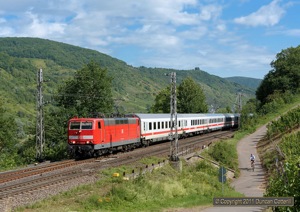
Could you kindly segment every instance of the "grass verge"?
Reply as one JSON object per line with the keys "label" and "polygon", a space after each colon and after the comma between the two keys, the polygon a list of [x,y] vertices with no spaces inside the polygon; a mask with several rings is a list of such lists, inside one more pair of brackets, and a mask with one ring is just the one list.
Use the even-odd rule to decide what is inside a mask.
{"label": "grass verge", "polygon": [[[202,205],[211,205],[214,197],[222,196],[231,197],[243,196],[231,188],[228,182],[223,185],[218,181],[218,168],[205,161],[201,160],[193,163],[183,162],[183,168],[182,172],[178,172],[168,165],[155,170],[151,173],[146,174],[135,179],[127,181],[122,179],[122,177],[113,177],[113,173],[119,171],[115,169],[108,169],[101,173],[102,180],[92,185],[82,186],[49,199],[24,208],[19,208],[18,211],[24,211],[28,212],[39,211],[104,211],[161,211],[166,208],[187,208]],[[127,169],[125,167],[119,170],[122,171]]]}

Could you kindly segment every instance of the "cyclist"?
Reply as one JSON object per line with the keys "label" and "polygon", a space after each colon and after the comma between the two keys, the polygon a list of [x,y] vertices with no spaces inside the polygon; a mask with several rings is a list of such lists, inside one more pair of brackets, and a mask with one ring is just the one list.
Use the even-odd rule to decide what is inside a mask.
{"label": "cyclist", "polygon": [[255,160],[255,156],[251,153],[250,158],[251,163],[251,167],[254,167]]}

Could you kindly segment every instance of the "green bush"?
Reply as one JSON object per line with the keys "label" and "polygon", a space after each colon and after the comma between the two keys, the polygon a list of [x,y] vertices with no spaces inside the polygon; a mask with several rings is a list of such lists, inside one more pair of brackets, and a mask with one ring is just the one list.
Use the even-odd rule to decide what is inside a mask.
{"label": "green bush", "polygon": [[237,156],[236,150],[234,145],[228,142],[224,141],[216,143],[212,148],[210,148],[208,152],[211,157],[223,165],[233,169],[235,169],[236,166],[237,168],[237,161],[232,159],[234,159],[238,157]]}
{"label": "green bush", "polygon": [[287,158],[300,158],[300,147],[299,143],[300,139],[300,131],[296,132],[296,133],[285,136],[283,138],[279,146],[280,146],[280,148],[284,153]]}
{"label": "green bush", "polygon": [[300,170],[299,163],[300,165],[300,159],[298,156],[298,160],[286,160],[284,164],[284,167],[280,168],[278,172],[273,174],[271,178],[266,192],[266,196],[271,197],[294,197],[294,206],[292,207],[275,207],[275,211],[291,211],[296,212],[300,211],[300,180],[299,176]]}

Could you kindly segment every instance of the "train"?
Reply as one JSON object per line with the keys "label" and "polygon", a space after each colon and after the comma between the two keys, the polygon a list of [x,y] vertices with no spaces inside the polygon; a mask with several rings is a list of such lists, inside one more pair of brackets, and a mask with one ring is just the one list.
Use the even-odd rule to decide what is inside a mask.
{"label": "train", "polygon": [[[173,140],[172,133],[175,133],[175,121],[171,122],[171,118],[170,114],[149,114],[137,113],[121,117],[107,118],[85,118],[73,117],[68,122],[68,146],[71,155],[75,157],[96,157],[114,152],[115,151],[127,151],[132,150],[138,147],[145,147],[157,142]],[[240,115],[235,113],[227,114],[202,114],[177,114],[177,128],[178,138],[183,138],[190,136],[206,133],[218,130],[223,130],[236,128],[238,127]]]}

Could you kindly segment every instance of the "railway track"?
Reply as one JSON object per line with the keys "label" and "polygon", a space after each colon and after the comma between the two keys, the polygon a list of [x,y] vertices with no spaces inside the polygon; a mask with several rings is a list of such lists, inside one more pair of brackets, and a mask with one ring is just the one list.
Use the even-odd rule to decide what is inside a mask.
{"label": "railway track", "polygon": [[5,172],[0,173],[0,186],[2,183],[9,182],[15,180],[21,179],[27,177],[53,171],[57,170],[62,169],[76,165],[92,162],[91,160],[80,161],[70,160],[66,160],[66,161],[51,163],[43,165],[39,165],[28,168]]}
{"label": "railway track", "polygon": [[[42,166],[37,166],[25,169],[8,172],[0,173],[0,201],[5,202],[6,199],[10,198],[17,199],[23,196],[36,194],[40,191],[44,192],[55,186],[59,188],[59,185],[66,185],[72,181],[91,177],[97,172],[106,168],[135,163],[142,158],[150,156],[168,156],[170,152],[170,142],[165,142],[145,148],[139,148],[134,151],[110,156],[105,158],[93,159],[78,161],[71,160],[58,163],[55,163]],[[179,156],[185,153],[194,151],[203,148],[204,145],[208,146],[216,140],[232,136],[234,132],[228,131],[218,131],[213,133],[188,138],[179,140]]]}

